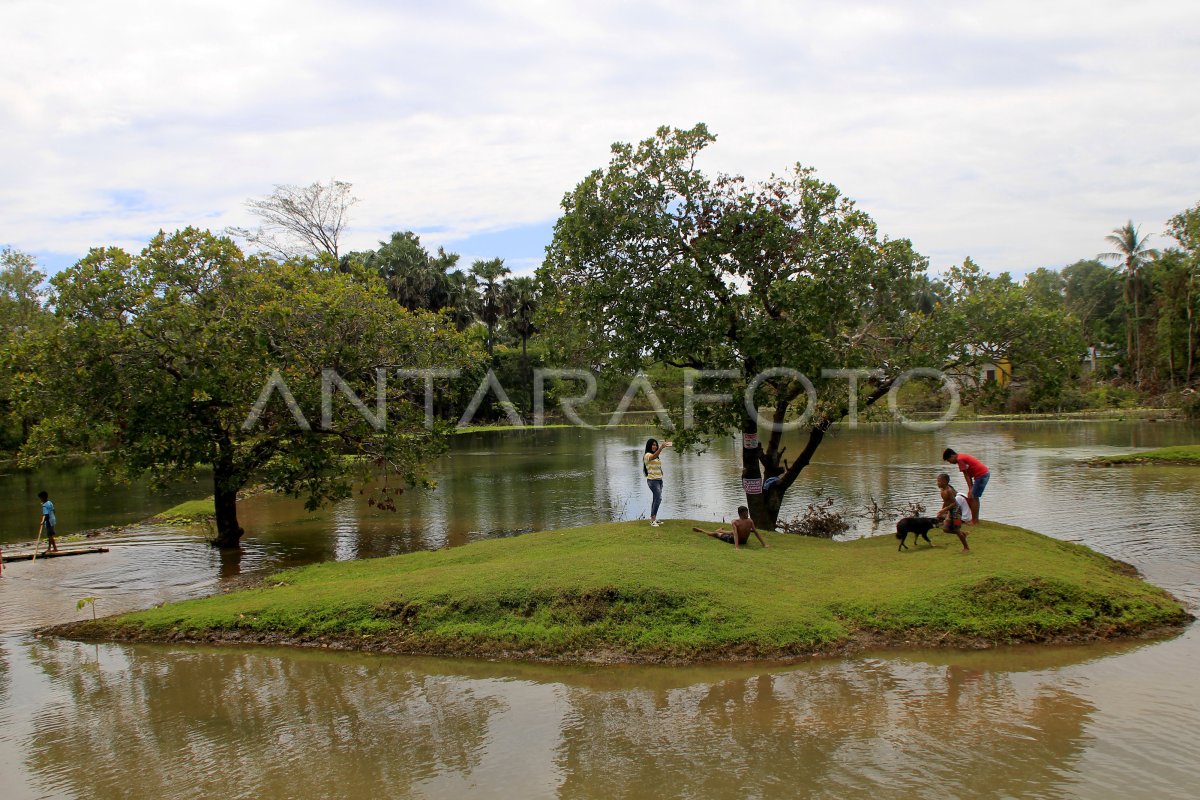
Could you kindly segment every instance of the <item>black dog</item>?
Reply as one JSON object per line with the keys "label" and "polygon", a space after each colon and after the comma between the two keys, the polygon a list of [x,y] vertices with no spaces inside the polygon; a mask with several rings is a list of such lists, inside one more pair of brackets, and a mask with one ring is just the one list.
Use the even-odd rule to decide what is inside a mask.
{"label": "black dog", "polygon": [[897,521],[896,532],[896,537],[900,542],[898,551],[908,549],[905,543],[909,534],[913,534],[914,547],[922,536],[932,547],[932,543],[927,532],[941,523],[934,517],[907,517]]}

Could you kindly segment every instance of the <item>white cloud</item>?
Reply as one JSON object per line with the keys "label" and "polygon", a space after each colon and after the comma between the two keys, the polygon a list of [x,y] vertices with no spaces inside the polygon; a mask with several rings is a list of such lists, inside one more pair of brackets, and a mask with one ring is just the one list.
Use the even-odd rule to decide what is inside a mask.
{"label": "white cloud", "polygon": [[1094,255],[1108,230],[1131,218],[1155,232],[1169,215],[1200,200],[1200,110],[1189,99],[1198,79],[1200,8],[1189,2],[1053,4],[807,4],[624,3],[582,10],[564,2],[458,4],[452,9],[385,3],[8,3],[0,6],[0,29],[7,32],[0,81],[0,241],[29,250],[80,253],[90,245],[115,243],[137,248],[160,226],[248,224],[242,203],[280,183],[349,179],[360,197],[348,245],[367,248],[394,229],[438,229],[430,243],[550,220],[561,198],[587,171],[606,164],[611,141],[645,138],[660,124],[707,122],[719,136],[706,161],[711,167],[760,177],[803,160],[860,202],[891,236],[908,236],[939,268],[973,254],[986,268],[1020,270]]}

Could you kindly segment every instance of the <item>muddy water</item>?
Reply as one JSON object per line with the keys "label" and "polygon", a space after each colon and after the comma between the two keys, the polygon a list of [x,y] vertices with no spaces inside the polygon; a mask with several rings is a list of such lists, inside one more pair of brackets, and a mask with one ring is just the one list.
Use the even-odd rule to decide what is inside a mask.
{"label": "muddy water", "polygon": [[[640,432],[620,431],[465,437],[439,466],[441,486],[432,496],[406,495],[400,513],[376,512],[361,497],[315,515],[284,499],[264,497],[247,501],[243,521],[252,533],[240,558],[221,557],[195,536],[137,527],[112,540],[109,554],[6,567],[0,591],[0,797],[450,797],[469,796],[656,797],[1193,797],[1200,782],[1200,638],[1193,629],[1167,642],[990,651],[889,653],[801,664],[678,668],[568,668],[274,650],[87,645],[33,637],[33,626],[77,617],[77,598],[96,595],[101,614],[211,592],[264,568],[451,545],[543,527],[646,515],[647,493],[636,469]],[[1177,468],[1091,469],[1077,465],[1081,457],[1200,440],[1200,428],[1171,424],[962,425],[936,435],[865,428],[831,439],[792,500],[797,508],[819,488],[845,508],[935,500],[930,487],[946,442],[982,458],[996,473],[983,501],[984,516],[1079,541],[1134,564],[1196,609],[1200,604],[1200,471]],[[729,441],[703,456],[667,455],[664,515],[721,518],[737,503],[735,454]],[[24,488],[0,476],[5,524],[24,503]],[[92,526],[132,512],[110,497],[113,509],[89,517]],[[862,517],[848,536],[872,534],[870,519]]]}

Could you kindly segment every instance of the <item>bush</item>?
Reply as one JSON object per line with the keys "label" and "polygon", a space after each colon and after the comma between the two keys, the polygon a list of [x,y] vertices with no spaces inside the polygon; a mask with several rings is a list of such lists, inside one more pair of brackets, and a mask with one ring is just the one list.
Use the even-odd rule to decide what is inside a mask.
{"label": "bush", "polygon": [[1200,392],[1192,389],[1186,389],[1179,395],[1178,406],[1182,411],[1185,417],[1189,419],[1200,419]]}
{"label": "bush", "polygon": [[1098,409],[1127,408],[1134,408],[1140,403],[1140,397],[1137,391],[1129,387],[1103,383],[1095,385],[1084,391],[1083,395],[1087,408]]}
{"label": "bush", "polygon": [[901,410],[910,412],[939,413],[945,412],[948,406],[949,398],[940,380],[935,380],[927,378],[916,378],[903,384],[897,393],[897,400],[898,406]]}
{"label": "bush", "polygon": [[1008,389],[1004,407],[1005,412],[1012,414],[1029,413],[1032,409],[1032,402],[1031,393],[1027,387],[1023,386]]}
{"label": "bush", "polygon": [[777,531],[820,538],[831,538],[848,530],[849,526],[842,513],[832,510],[833,498],[820,499],[818,494],[818,499],[808,506],[803,516],[795,516],[789,521],[781,521],[777,523]]}

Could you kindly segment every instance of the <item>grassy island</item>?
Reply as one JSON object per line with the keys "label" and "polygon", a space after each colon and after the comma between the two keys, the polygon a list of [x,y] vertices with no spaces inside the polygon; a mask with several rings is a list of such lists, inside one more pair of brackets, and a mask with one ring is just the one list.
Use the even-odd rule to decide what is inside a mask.
{"label": "grassy island", "polygon": [[143,522],[149,524],[164,524],[185,526],[198,524],[215,517],[215,508],[212,496],[202,499],[185,501],[171,508],[156,514]]}
{"label": "grassy island", "polygon": [[1163,448],[1136,453],[1115,456],[1099,457],[1089,460],[1090,464],[1101,466],[1141,464],[1188,465],[1200,466],[1200,445],[1188,445]]}
{"label": "grassy island", "polygon": [[59,627],[52,632],[77,638],[140,641],[240,642],[307,645],[394,652],[573,661],[673,661],[791,657],[890,645],[986,646],[997,643],[1082,640],[1156,633],[1182,626],[1192,618],[1169,594],[1139,579],[1132,569],[1084,547],[1013,527],[987,522],[971,529],[972,554],[963,556],[950,535],[931,532],[937,546],[898,552],[892,535],[840,542],[769,533],[769,550],[753,545],[740,550],[691,531],[692,521],[670,521],[655,530],[641,521],[595,525],[480,542],[457,548],[360,561],[319,564],[274,574],[260,587]]}

